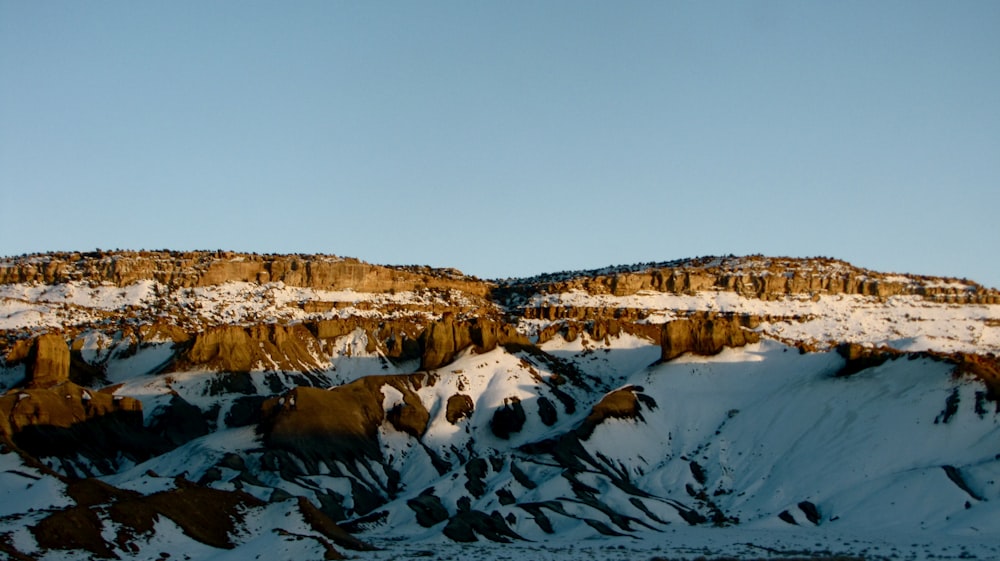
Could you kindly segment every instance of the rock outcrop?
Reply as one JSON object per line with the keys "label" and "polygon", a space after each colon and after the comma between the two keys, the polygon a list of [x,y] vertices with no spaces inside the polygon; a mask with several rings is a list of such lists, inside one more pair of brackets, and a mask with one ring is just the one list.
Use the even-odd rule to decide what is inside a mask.
{"label": "rock outcrop", "polygon": [[986,388],[984,397],[994,402],[996,411],[1000,413],[1000,356],[992,354],[978,355],[960,353],[951,357],[952,361],[956,363],[956,375],[972,375],[983,383]]}
{"label": "rock outcrop", "polygon": [[361,330],[366,334],[366,353],[383,353],[388,358],[403,360],[420,357],[420,368],[426,370],[436,369],[452,361],[458,353],[471,346],[486,352],[504,344],[529,344],[528,338],[517,332],[516,326],[485,318],[458,320],[448,313],[442,320],[419,323],[413,320],[386,320],[357,318],[339,319],[286,325],[272,324],[249,326],[228,325],[213,327],[195,335],[190,347],[172,369],[177,370],[204,368],[225,372],[248,372],[253,370],[310,371],[322,368],[325,343]]}
{"label": "rock outcrop", "polygon": [[316,358],[320,344],[310,331],[302,324],[285,325],[275,324],[265,324],[248,327],[231,325],[212,328],[196,336],[191,347],[184,356],[181,368],[203,367],[228,372],[247,372],[254,370],[310,371],[321,367]]}
{"label": "rock outcrop", "polygon": [[898,295],[915,295],[937,301],[990,304],[1000,302],[1000,292],[964,279],[885,274],[855,267],[843,261],[825,258],[771,258],[760,256],[743,257],[712,257],[664,263],[652,263],[610,270],[600,270],[547,275],[528,279],[519,279],[505,283],[498,291],[508,297],[538,292],[551,294],[575,291],[618,296],[632,295],[644,291],[686,294],[712,290],[734,292],[740,295],[768,300],[791,295],[839,294],[872,296],[882,298]]}
{"label": "rock outcrop", "polygon": [[[50,513],[29,529],[41,547],[56,550],[86,550],[98,558],[120,558],[115,552],[116,547],[124,551],[134,548],[133,542],[152,531],[157,521],[162,517],[169,519],[187,535],[204,544],[229,550],[234,546],[230,536],[237,531],[240,510],[265,506],[262,502],[250,495],[240,491],[225,491],[195,486],[182,480],[179,488],[144,496],[133,491],[118,489],[97,480],[86,479],[73,482],[67,490],[77,505]],[[104,524],[110,521],[121,526],[113,542],[107,541]]]}
{"label": "rock outcrop", "polygon": [[448,398],[446,405],[446,420],[450,423],[454,425],[464,418],[470,417],[474,409],[474,403],[469,395],[461,394],[454,394]]}
{"label": "rock outcrop", "polygon": [[597,426],[609,419],[643,420],[641,413],[643,406],[651,409],[656,407],[655,400],[642,392],[644,388],[637,386],[628,386],[608,393],[594,406],[589,414],[575,431],[576,436],[584,440],[588,440]]}
{"label": "rock outcrop", "polygon": [[46,334],[35,339],[29,356],[27,374],[27,387],[34,389],[44,389],[64,383],[69,380],[70,364],[70,350],[64,338],[57,334]]}
{"label": "rock outcrop", "polygon": [[424,289],[457,290],[482,297],[490,292],[491,284],[463,275],[455,269],[434,269],[427,267],[388,267],[368,264],[356,259],[324,255],[264,255],[228,252],[117,251],[84,253],[52,253],[4,259],[0,268],[0,284],[31,282],[53,284],[76,280],[113,283],[117,286],[126,286],[142,280],[154,280],[168,286],[183,288],[214,285],[235,281],[256,283],[281,282],[287,285],[332,290],[352,290],[378,293]]}
{"label": "rock outcrop", "polygon": [[528,344],[528,338],[517,332],[516,327],[510,324],[501,324],[488,319],[476,318],[469,321],[456,321],[452,316],[445,316],[442,321],[431,324],[421,338],[423,353],[421,360],[421,368],[427,370],[436,369],[452,361],[459,352],[473,345],[484,351],[495,349],[498,345],[511,344]]}
{"label": "rock outcrop", "polygon": [[32,426],[42,426],[58,428],[70,428],[77,424],[108,415],[123,413],[140,427],[142,423],[142,403],[131,397],[116,396],[87,389],[67,381],[60,384],[39,388],[31,388],[9,392],[0,397],[0,432],[9,435],[13,435]]}
{"label": "rock outcrop", "polygon": [[[308,465],[318,465],[321,461],[336,470],[336,460],[351,467],[357,459],[380,460],[382,454],[377,437],[377,430],[384,420],[390,420],[399,431],[420,435],[426,430],[429,414],[414,390],[430,382],[423,374],[391,376],[367,376],[350,383],[327,390],[315,388],[300,387],[284,395],[265,401],[262,406],[261,432],[267,445],[293,454]],[[402,396],[388,414],[383,405],[385,398],[383,387],[391,388]]]}
{"label": "rock outcrop", "polygon": [[847,377],[870,368],[878,366],[889,360],[901,357],[906,353],[887,348],[876,348],[868,347],[855,343],[844,343],[836,346],[836,351],[845,361],[844,365],[834,376],[839,377]]}
{"label": "rock outcrop", "polygon": [[668,361],[688,352],[703,355],[712,355],[717,354],[727,347],[740,347],[750,343],[758,342],[760,338],[759,333],[749,330],[760,321],[752,316],[726,316],[714,314],[699,313],[685,319],[675,320],[664,324],[661,342],[661,360]]}

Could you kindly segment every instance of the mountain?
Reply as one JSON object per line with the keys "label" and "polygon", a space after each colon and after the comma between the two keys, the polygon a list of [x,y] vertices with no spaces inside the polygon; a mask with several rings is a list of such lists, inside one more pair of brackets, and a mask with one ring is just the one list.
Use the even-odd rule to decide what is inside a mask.
{"label": "mountain", "polygon": [[222,252],[113,252],[43,254],[0,259],[0,550],[13,559],[248,559],[261,554],[308,559],[390,559],[401,555],[563,558],[684,558],[708,554],[762,557],[832,553],[868,558],[997,557],[1000,546],[1000,293],[967,280],[874,272],[830,258],[712,257],[557,273],[522,279],[482,280],[449,268],[383,266],[327,255],[263,255]]}

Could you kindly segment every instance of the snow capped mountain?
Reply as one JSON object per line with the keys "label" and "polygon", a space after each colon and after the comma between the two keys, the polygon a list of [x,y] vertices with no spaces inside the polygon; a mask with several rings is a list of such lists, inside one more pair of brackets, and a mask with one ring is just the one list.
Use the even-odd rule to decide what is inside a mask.
{"label": "snow capped mountain", "polygon": [[401,555],[515,555],[539,558],[689,558],[706,554],[771,557],[794,551],[890,558],[1000,556],[1000,293],[966,280],[877,273],[828,258],[706,257],[490,282],[450,269],[379,266],[337,257],[161,252],[29,255],[0,261],[0,465],[0,550],[15,559],[125,558],[244,559],[262,552],[305,558],[395,558]]}

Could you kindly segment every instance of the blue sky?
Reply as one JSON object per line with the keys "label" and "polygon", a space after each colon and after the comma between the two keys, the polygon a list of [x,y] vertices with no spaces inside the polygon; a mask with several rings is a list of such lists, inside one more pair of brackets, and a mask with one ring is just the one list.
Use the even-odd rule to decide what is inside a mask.
{"label": "blue sky", "polygon": [[378,263],[452,266],[484,278],[715,254],[825,255],[879,270],[962,277],[1000,287],[1000,1],[742,2],[28,2],[0,0],[0,254],[102,248],[232,249],[241,251],[331,253]]}

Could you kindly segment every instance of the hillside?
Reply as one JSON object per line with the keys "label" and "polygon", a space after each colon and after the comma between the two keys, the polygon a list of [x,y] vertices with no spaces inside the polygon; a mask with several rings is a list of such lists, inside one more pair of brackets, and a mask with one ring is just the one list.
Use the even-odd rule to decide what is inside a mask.
{"label": "hillside", "polygon": [[[1000,522],[1000,293],[967,280],[874,272],[829,258],[713,257],[558,273],[523,279],[481,280],[450,269],[381,266],[333,256],[147,251],[40,254],[0,260],[0,494],[0,550],[15,559],[109,558],[161,559],[161,551],[194,559],[243,559],[265,550],[303,558],[388,558],[435,549],[492,558],[500,544],[536,558],[575,558],[590,546],[604,558],[691,558],[704,553],[766,557],[793,550],[891,558],[997,556]],[[480,543],[473,551],[455,544]]]}

